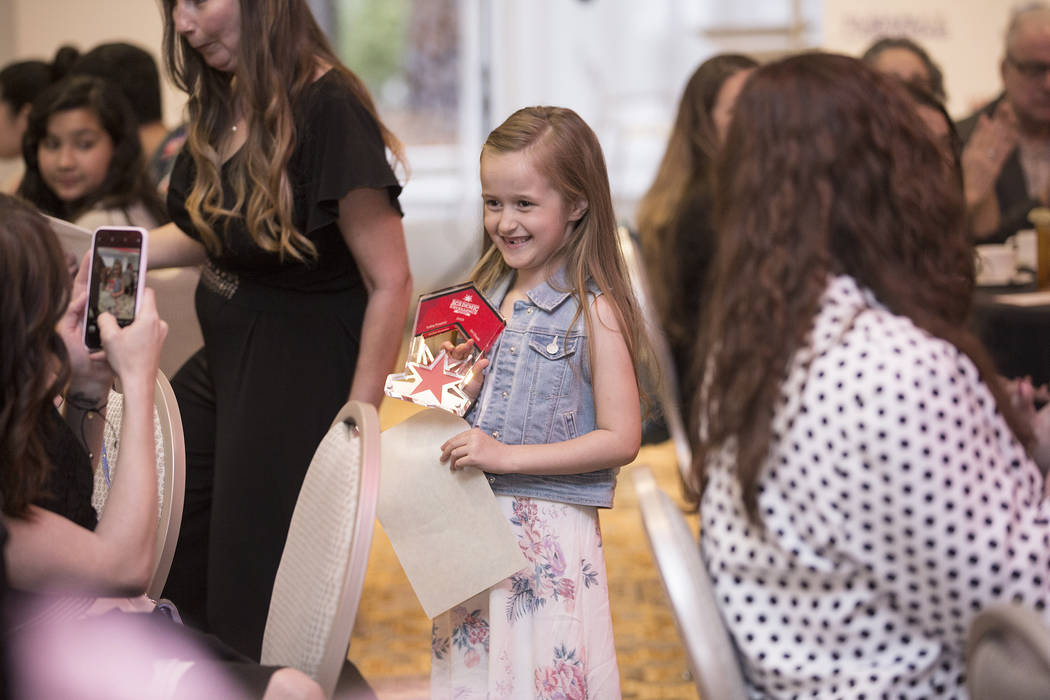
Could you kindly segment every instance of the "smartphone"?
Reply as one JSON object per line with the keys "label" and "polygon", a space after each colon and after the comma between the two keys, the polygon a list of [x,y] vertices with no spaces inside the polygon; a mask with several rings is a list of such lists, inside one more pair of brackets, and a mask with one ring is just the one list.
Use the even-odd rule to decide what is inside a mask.
{"label": "smartphone", "polygon": [[99,314],[106,312],[113,314],[120,326],[127,326],[134,320],[145,286],[148,235],[146,230],[138,227],[100,227],[93,232],[88,285],[88,301],[85,312],[84,343],[89,350],[102,349],[98,323]]}

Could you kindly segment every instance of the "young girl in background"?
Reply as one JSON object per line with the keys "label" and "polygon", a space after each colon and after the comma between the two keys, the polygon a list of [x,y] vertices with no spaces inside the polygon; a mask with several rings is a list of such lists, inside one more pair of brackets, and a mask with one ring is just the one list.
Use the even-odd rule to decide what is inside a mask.
{"label": "young girl in background", "polygon": [[97,78],[74,75],[52,85],[35,100],[30,111],[23,147],[26,171],[17,193],[45,213],[74,223],[90,230],[103,225],[130,225],[151,228],[167,221],[165,209],[147,175],[135,120],[125,99],[117,88]]}
{"label": "young girl in background", "polygon": [[432,697],[620,697],[619,684],[597,507],[612,507],[617,469],[635,458],[640,444],[639,392],[636,381],[642,326],[616,239],[615,220],[604,159],[596,135],[573,110],[536,106],[517,111],[489,135],[480,155],[486,248],[472,276],[508,321],[494,349],[477,402],[467,417],[473,427],[443,444],[442,457],[454,470],[470,466],[484,470],[530,566],[435,620],[432,649]]}

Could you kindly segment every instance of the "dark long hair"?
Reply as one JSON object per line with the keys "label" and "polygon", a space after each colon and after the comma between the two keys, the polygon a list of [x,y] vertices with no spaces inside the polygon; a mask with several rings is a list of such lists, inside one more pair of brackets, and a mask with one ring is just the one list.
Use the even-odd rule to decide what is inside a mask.
{"label": "dark long hair", "polygon": [[26,104],[31,104],[44,89],[66,75],[79,56],[79,52],[75,47],[66,45],[59,48],[50,63],[38,60],[30,60],[14,62],[6,65],[0,70],[0,99],[9,104],[13,114],[17,114]]}
{"label": "dark long hair", "polygon": [[938,100],[945,101],[946,97],[943,74],[939,66],[934,62],[925,49],[912,39],[900,36],[882,37],[871,44],[862,55],[861,60],[870,65],[874,65],[878,58],[884,51],[892,49],[901,49],[909,51],[923,63],[929,79],[921,82],[920,86],[932,93]]}
{"label": "dark long hair", "polygon": [[938,99],[933,93],[921,85],[908,81],[900,81],[907,93],[918,106],[927,108],[938,113],[945,122],[947,133],[947,142],[943,144],[953,161],[960,188],[963,186],[962,155],[964,144],[955,124],[942,100]]}
{"label": "dark long hair", "polygon": [[1015,434],[1024,442],[1030,435],[1007,401],[989,357],[966,327],[973,293],[973,259],[966,228],[963,195],[949,163],[899,85],[851,57],[814,53],[795,56],[756,70],[740,95],[725,146],[716,166],[716,222],[719,238],[712,300],[705,323],[695,426],[707,435],[695,456],[694,474],[702,485],[706,453],[732,442],[737,448],[736,473],[750,517],[757,522],[757,485],[771,443],[771,422],[791,358],[806,341],[830,275],[848,274],[895,314],[909,318],[920,328],[955,345],[972,360]]}
{"label": "dark long hair", "polygon": [[[297,142],[293,111],[305,89],[312,82],[319,61],[332,66],[376,121],[386,145],[398,165],[407,166],[400,142],[379,118],[371,96],[359,78],[339,61],[304,0],[240,0],[240,41],[235,73],[226,73],[211,67],[175,29],[173,14],[175,0],[162,0],[165,63],[176,86],[188,94],[189,127],[185,146],[195,165],[196,178],[186,199],[186,208],[207,249],[217,253],[222,243],[216,228],[229,218],[240,217],[241,206],[246,204],[244,219],[250,235],[261,249],[303,261],[317,255],[313,243],[293,226],[292,187],[286,169]],[[228,164],[237,202],[232,210],[224,208],[219,173],[221,163],[217,148],[235,122],[239,104],[247,110],[248,140]]]}
{"label": "dark long hair", "polygon": [[71,69],[73,73],[90,75],[114,82],[121,90],[129,104],[140,126],[162,121],[162,100],[159,69],[153,55],[143,48],[126,42],[111,42],[98,45],[77,59]]}
{"label": "dark long hair", "polygon": [[0,71],[0,99],[8,104],[13,114],[17,115],[25,105],[30,104],[33,100],[50,82],[51,68],[48,63],[36,60],[28,60],[9,64]]}
{"label": "dark long hair", "polygon": [[56,331],[56,325],[66,310],[70,293],[70,279],[59,242],[44,218],[29,205],[9,195],[0,194],[0,495],[0,509],[9,516],[21,517],[42,490],[51,466],[46,453],[42,425],[44,417],[69,378],[68,358],[64,343]]}
{"label": "dark long hair", "polygon": [[684,288],[686,275],[702,275],[705,271],[684,269],[688,261],[709,260],[715,243],[704,234],[710,229],[709,222],[699,222],[688,228],[697,234],[688,241],[680,240],[681,218],[692,212],[707,210],[711,202],[713,160],[718,149],[719,141],[712,114],[719,92],[727,79],[738,72],[756,67],[757,61],[744,55],[722,54],[704,61],[693,73],[683,90],[674,124],[654,180],[637,208],[636,224],[660,322],[669,336],[679,344],[686,340],[684,336],[695,332],[695,319],[682,317],[675,305],[675,294]]}
{"label": "dark long hair", "polygon": [[[126,100],[116,86],[101,79],[84,75],[73,75],[47,88],[33,103],[23,141],[23,155],[27,169],[17,193],[47,214],[69,220],[74,220],[95,206],[124,209],[141,202],[157,222],[167,221],[166,210],[148,176],[138,134],[138,125]],[[80,108],[87,109],[97,116],[101,125],[112,141],[114,149],[105,179],[98,189],[73,202],[64,202],[47,184],[40,173],[38,150],[47,133],[49,119],[57,113]]]}

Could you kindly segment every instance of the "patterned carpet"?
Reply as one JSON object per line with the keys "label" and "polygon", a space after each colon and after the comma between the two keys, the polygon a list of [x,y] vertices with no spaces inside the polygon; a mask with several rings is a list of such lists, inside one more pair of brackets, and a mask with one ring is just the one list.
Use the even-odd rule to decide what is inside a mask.
{"label": "patterned carpet", "polygon": [[[621,471],[614,508],[600,513],[609,573],[611,602],[623,697],[633,699],[656,698],[682,700],[695,700],[698,696],[690,676],[685,655],[675,629],[657,571],[650,556],[630,475],[630,466]],[[377,522],[362,599],[350,647],[350,655],[382,700],[415,700],[428,698],[430,623],[418,603],[381,526]],[[676,497],[679,489],[673,451],[670,442],[643,447],[636,463],[649,465],[663,489]],[[401,421],[415,410],[410,404],[390,399],[383,404],[380,417],[384,428]],[[697,519],[693,515],[689,520],[695,529]]]}

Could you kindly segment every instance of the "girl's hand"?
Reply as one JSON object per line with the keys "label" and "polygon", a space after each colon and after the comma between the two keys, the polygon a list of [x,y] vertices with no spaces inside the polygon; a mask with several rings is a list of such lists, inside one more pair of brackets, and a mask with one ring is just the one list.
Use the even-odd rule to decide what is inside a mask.
{"label": "girl's hand", "polygon": [[451,470],[455,471],[469,466],[493,473],[504,473],[509,471],[508,456],[508,446],[500,442],[478,428],[474,428],[458,434],[447,441],[441,446],[442,453],[440,462],[448,461]]}
{"label": "girl's hand", "polygon": [[168,329],[167,323],[159,318],[153,289],[147,287],[143,293],[142,302],[136,314],[135,321],[121,329],[112,313],[101,313],[98,319],[101,339],[106,359],[125,385],[138,381],[151,386],[158,369],[160,350]]}
{"label": "girl's hand", "polygon": [[[470,382],[463,386],[463,390],[472,401],[477,399],[484,381],[483,371],[489,364],[489,359],[481,358],[470,368],[473,374]],[[456,345],[446,340],[441,347],[452,359],[460,361],[468,358],[474,346],[474,340],[469,338],[466,342]]]}

